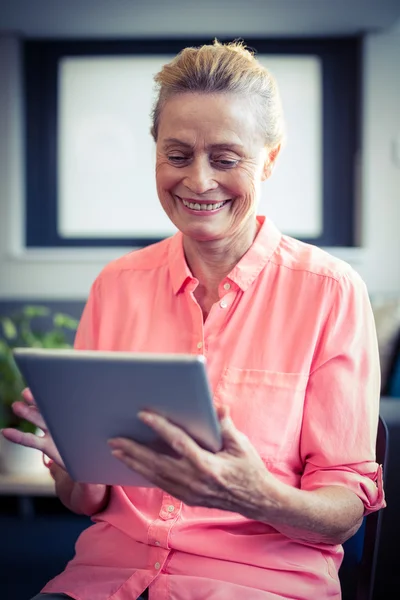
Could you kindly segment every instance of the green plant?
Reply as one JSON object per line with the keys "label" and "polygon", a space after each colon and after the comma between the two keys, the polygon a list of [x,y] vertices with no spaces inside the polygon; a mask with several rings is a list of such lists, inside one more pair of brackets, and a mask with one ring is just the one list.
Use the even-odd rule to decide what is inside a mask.
{"label": "green plant", "polygon": [[[0,427],[16,427],[24,431],[34,431],[35,427],[26,421],[19,418],[14,414],[11,408],[12,403],[20,398],[21,391],[26,387],[23,379],[14,361],[12,352],[15,347],[68,348],[72,346],[68,341],[67,331],[76,331],[78,321],[70,316],[62,313],[52,313],[46,306],[25,306],[19,311],[9,316],[0,316]],[[34,322],[45,318],[50,319],[52,326],[39,328],[34,329]]]}

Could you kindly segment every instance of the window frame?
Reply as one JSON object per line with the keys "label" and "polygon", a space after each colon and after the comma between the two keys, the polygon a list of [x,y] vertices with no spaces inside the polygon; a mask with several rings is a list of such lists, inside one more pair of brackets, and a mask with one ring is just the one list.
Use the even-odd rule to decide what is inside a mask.
{"label": "window frame", "polygon": [[[25,129],[25,244],[27,248],[106,247],[141,247],[160,241],[160,238],[62,238],[57,231],[57,100],[58,66],[60,59],[69,56],[110,56],[175,54],[185,47],[210,43],[210,39],[177,39],[93,40],[46,40],[26,39],[23,45],[23,62]],[[361,102],[362,36],[338,38],[310,39],[276,39],[246,38],[246,44],[261,54],[288,55],[314,55],[320,58],[322,67],[322,111],[323,115],[322,142],[323,153],[322,168],[322,234],[317,238],[300,238],[306,242],[325,247],[353,247],[358,245],[356,216],[358,180],[357,167],[361,144]],[[342,93],[334,95],[338,88]]]}

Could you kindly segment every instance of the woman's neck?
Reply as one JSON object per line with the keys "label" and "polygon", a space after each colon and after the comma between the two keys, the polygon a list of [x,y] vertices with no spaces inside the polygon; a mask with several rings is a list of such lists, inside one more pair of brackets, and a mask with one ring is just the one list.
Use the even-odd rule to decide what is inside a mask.
{"label": "woman's neck", "polygon": [[260,224],[256,220],[251,227],[247,227],[233,237],[219,240],[205,241],[197,241],[184,235],[183,244],[186,260],[193,275],[199,282],[199,287],[203,296],[211,297],[214,296],[218,297],[218,287],[220,283],[232,270],[251,246],[257,234]]}

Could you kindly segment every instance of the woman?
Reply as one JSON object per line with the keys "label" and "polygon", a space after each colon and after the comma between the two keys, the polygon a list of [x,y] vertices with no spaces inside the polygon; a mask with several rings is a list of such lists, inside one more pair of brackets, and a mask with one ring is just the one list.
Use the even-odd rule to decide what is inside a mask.
{"label": "woman", "polygon": [[[7,439],[42,450],[52,461],[50,467],[60,499],[71,510],[93,516],[95,524],[79,536],[75,557],[63,572],[45,587],[43,598],[57,598],[60,592],[78,600],[120,600],[136,598],[148,588],[150,600],[316,599],[340,598],[338,571],[342,557],[341,544],[356,532],[364,515],[384,506],[381,472],[374,455],[380,381],[375,330],[365,285],[348,265],[318,249],[282,235],[265,217],[256,216],[261,182],[270,177],[282,143],[283,129],[278,91],[272,77],[243,46],[217,44],[184,50],[155,77],[160,93],[154,110],[152,131],[156,144],[156,183],[161,206],[180,232],[173,237],[109,263],[94,283],[76,336],[77,349],[204,353],[224,440],[223,450],[214,455],[202,450],[187,434],[159,416],[144,412],[140,417],[153,428],[181,455],[179,459],[160,455],[127,439],[110,440],[110,452],[157,485],[155,489],[78,484],[70,479],[48,433],[42,438],[5,429]],[[28,389],[14,412],[45,428]]]}

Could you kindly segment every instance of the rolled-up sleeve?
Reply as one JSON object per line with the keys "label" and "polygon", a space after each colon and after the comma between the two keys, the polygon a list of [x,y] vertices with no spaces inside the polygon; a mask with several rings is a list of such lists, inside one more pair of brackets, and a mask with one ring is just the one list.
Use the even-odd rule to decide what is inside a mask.
{"label": "rolled-up sleeve", "polygon": [[354,271],[348,270],[335,284],[336,288],[330,312],[326,320],[315,354],[306,394],[301,440],[301,454],[305,467],[301,482],[301,488],[307,490],[336,485],[350,489],[362,500],[367,514],[386,506],[382,484],[382,467],[376,463],[375,449],[379,410],[380,386],[380,371],[375,324],[365,284]]}

